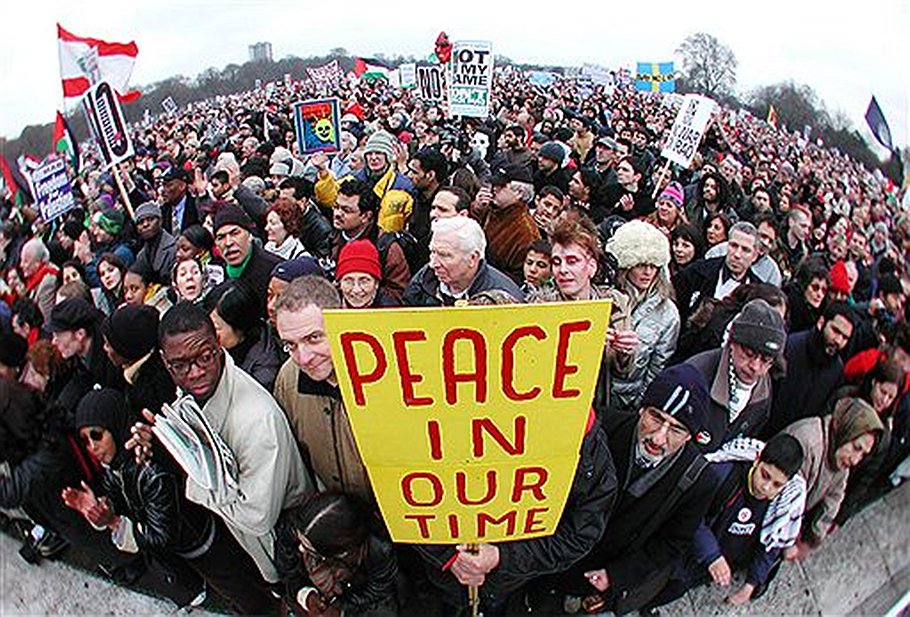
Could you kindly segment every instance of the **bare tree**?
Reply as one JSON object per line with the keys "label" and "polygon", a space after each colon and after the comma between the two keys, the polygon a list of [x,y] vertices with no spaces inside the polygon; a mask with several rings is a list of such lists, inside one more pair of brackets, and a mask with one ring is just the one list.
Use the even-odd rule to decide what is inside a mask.
{"label": "bare tree", "polygon": [[700,32],[686,38],[676,51],[681,57],[687,84],[694,90],[709,96],[732,95],[736,80],[737,61],[731,49],[712,35]]}

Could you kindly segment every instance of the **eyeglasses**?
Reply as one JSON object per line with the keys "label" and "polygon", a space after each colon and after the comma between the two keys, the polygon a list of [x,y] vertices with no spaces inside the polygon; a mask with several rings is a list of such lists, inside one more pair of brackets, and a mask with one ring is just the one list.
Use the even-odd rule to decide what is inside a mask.
{"label": "eyeglasses", "polygon": [[339,283],[339,286],[344,290],[350,290],[356,287],[362,290],[369,290],[375,285],[375,281],[372,277],[356,278],[343,277]]}
{"label": "eyeglasses", "polygon": [[187,359],[171,360],[165,359],[165,362],[172,372],[179,377],[183,377],[187,375],[193,366],[203,370],[209,367],[214,361],[217,355],[218,351],[212,348],[208,348],[195,356],[195,357]]}
{"label": "eyeglasses", "polygon": [[810,283],[808,287],[812,291],[825,293],[828,289],[827,285],[824,284],[817,281],[813,281],[815,282]]}
{"label": "eyeglasses", "polygon": [[774,358],[761,353],[743,345],[739,345],[739,347],[743,356],[746,361],[751,362],[757,361],[764,365],[770,366],[774,362]]}
{"label": "eyeglasses", "polygon": [[666,426],[668,437],[678,440],[682,440],[689,436],[689,430],[684,426],[671,419],[665,417],[655,408],[647,407],[643,417],[647,425],[653,430],[659,430]]}

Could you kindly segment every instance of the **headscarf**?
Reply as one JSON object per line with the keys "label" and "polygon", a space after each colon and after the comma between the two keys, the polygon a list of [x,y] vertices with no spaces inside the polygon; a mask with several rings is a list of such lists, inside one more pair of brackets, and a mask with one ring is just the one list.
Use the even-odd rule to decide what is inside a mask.
{"label": "headscarf", "polygon": [[832,417],[830,436],[830,445],[828,453],[828,463],[832,468],[836,468],[836,462],[835,455],[838,448],[864,434],[871,432],[877,441],[885,429],[878,415],[870,404],[860,398],[845,398],[837,402]]}

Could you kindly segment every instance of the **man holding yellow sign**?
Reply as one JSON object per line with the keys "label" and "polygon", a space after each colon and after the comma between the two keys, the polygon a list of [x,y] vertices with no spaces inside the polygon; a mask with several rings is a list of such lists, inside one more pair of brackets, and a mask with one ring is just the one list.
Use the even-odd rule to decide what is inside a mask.
{"label": "man holding yellow sign", "polygon": [[566,569],[590,550],[603,532],[617,490],[614,468],[602,429],[590,406],[610,310],[610,301],[511,306],[386,310],[378,313],[339,311],[340,299],[332,284],[315,276],[294,280],[275,305],[278,331],[291,357],[279,375],[275,392],[323,486],[375,499],[394,542],[416,544],[429,565],[430,578],[444,593],[445,602],[456,608],[468,604],[467,586],[481,586],[480,595],[487,616],[503,608],[508,594],[532,578]]}
{"label": "man holding yellow sign", "polygon": [[[444,601],[454,608],[468,604],[465,586],[483,585],[479,593],[486,616],[503,609],[508,594],[532,578],[566,569],[589,550],[602,534],[616,491],[615,474],[605,438],[590,406],[609,315],[609,301],[556,304],[438,309],[386,310],[372,318],[363,312],[325,311],[324,319],[337,379],[356,441],[387,528],[395,542],[418,544],[429,565],[430,580],[444,592]],[[467,545],[477,545],[476,554],[467,550]]]}

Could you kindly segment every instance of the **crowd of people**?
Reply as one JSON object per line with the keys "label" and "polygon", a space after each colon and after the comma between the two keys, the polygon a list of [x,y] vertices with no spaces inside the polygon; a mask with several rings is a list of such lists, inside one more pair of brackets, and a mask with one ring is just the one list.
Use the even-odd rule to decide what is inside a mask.
{"label": "crowd of people", "polygon": [[[434,597],[446,615],[469,615],[469,587],[479,587],[480,609],[490,617],[517,603],[539,614],[657,612],[697,584],[729,586],[728,603],[743,604],[761,597],[785,562],[806,559],[852,516],[910,475],[910,332],[906,302],[910,271],[910,220],[883,179],[837,151],[734,110],[718,110],[689,168],[665,165],[659,151],[677,111],[676,97],[563,80],[541,88],[506,66],[497,70],[489,118],[447,118],[443,107],[379,82],[342,81],[329,91],[298,83],[213,98],[131,128],[137,155],[120,169],[124,187],[89,153],[71,174],[78,207],[48,223],[30,206],[0,205],[0,504],[6,529],[23,537],[23,556],[35,562],[68,549],[122,582],[148,581],[180,607],[196,607],[210,594],[240,614],[395,615],[405,606],[429,607]],[[564,513],[553,536],[474,546],[395,544],[386,531],[339,392],[322,311],[573,301],[610,298],[612,307],[592,408]],[[154,434],[156,414],[181,396],[194,401],[210,423],[230,474],[226,482],[209,487],[186,475]],[[340,152],[302,155],[295,140],[291,103],[328,92],[342,101]]]}

